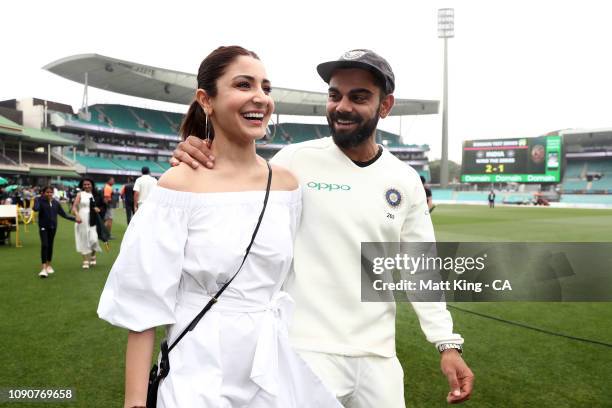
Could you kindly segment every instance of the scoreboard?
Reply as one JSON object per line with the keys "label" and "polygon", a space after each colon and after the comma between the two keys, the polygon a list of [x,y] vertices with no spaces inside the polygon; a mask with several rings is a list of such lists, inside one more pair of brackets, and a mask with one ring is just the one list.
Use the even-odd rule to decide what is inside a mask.
{"label": "scoreboard", "polygon": [[541,136],[532,138],[498,139],[464,141],[463,145],[462,168],[461,182],[507,182],[534,183],[561,182],[562,142],[561,136]]}

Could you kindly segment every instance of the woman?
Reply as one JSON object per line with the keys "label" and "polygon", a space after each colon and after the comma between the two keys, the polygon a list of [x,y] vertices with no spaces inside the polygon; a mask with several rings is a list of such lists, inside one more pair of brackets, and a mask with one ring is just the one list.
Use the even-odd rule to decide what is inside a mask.
{"label": "woman", "polygon": [[72,221],[76,220],[74,216],[67,215],[58,201],[53,198],[53,187],[47,186],[41,190],[41,196],[37,198],[34,204],[34,211],[38,212],[39,235],[41,242],[41,259],[42,267],[38,277],[45,278],[55,272],[51,265],[53,250],[54,239],[57,228],[57,216],[59,215],[64,218]]}
{"label": "woman", "polygon": [[[195,170],[183,164],[168,170],[131,221],[101,297],[98,314],[110,323],[129,329],[126,357],[125,407],[144,407],[156,326],[168,325],[167,337],[170,345],[216,292],[233,274],[239,266],[261,211],[268,172],[267,162],[256,155],[255,141],[263,137],[274,106],[265,69],[255,53],[236,46],[218,48],[203,61],[198,72],[198,91],[181,127],[182,137],[193,134],[208,141],[217,159],[215,169],[199,168]],[[169,354],[170,372],[160,385],[157,402],[159,407],[341,407],[335,398],[289,346],[286,327],[293,301],[280,290],[291,265],[294,238],[301,210],[301,192],[294,177],[282,168],[272,167],[272,184],[266,211],[257,236],[242,269],[211,309]]]}
{"label": "woman", "polygon": [[75,226],[75,236],[76,250],[82,255],[83,259],[82,268],[87,269],[91,266],[96,265],[96,252],[102,251],[98,242],[98,236],[93,211],[99,212],[99,208],[95,204],[95,193],[93,180],[85,178],[80,181],[79,186],[80,191],[76,197],[72,207],[72,213],[75,217],[77,222]]}

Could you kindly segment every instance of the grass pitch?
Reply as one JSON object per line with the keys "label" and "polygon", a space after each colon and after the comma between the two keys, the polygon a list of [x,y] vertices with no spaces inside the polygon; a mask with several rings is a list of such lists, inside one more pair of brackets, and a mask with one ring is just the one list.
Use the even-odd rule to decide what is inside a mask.
{"label": "grass pitch", "polygon": [[[81,258],[74,250],[73,224],[61,219],[57,236],[53,263],[56,273],[46,280],[39,279],[39,246],[37,226],[29,226],[29,233],[22,233],[24,248],[0,247],[0,342],[3,363],[0,372],[0,388],[73,388],[77,397],[73,403],[7,403],[0,406],[21,407],[117,407],[123,404],[123,378],[126,332],[98,319],[96,313],[97,303],[108,272],[118,252],[120,240],[113,241],[111,252],[100,254],[96,268],[85,270],[80,269]],[[463,405],[476,407],[612,407],[608,393],[612,380],[612,348],[580,342],[522,328],[453,309],[455,328],[466,340],[465,358],[477,377],[473,398]],[[518,208],[502,207],[491,210],[484,206],[439,206],[433,214],[437,237],[440,241],[612,241],[612,211],[539,208]],[[449,305],[569,335],[612,343],[612,303],[536,303],[461,303]],[[406,401],[409,407],[444,407],[448,386],[439,369],[439,357],[433,347],[425,341],[410,305],[400,303],[397,322],[397,349],[404,368]],[[117,210],[113,234],[120,239],[125,229],[124,212]]]}

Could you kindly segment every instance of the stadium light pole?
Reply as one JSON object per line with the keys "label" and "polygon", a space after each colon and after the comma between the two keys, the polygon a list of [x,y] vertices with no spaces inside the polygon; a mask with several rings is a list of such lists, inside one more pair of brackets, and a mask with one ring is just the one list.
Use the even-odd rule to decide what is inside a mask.
{"label": "stadium light pole", "polygon": [[447,40],[454,37],[454,8],[443,8],[438,10],[438,37],[444,39],[444,57],[443,80],[443,100],[442,123],[442,145],[440,169],[440,186],[447,189],[449,180],[448,161],[448,75],[447,52]]}

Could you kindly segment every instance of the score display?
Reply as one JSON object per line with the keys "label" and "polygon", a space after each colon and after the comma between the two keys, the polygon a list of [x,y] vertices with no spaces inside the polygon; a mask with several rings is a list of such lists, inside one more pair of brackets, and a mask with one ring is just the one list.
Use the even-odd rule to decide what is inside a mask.
{"label": "score display", "polygon": [[462,171],[461,182],[517,182],[528,183],[559,182],[561,177],[562,141],[561,136],[541,136],[532,138],[524,138],[465,141],[463,145]]}

